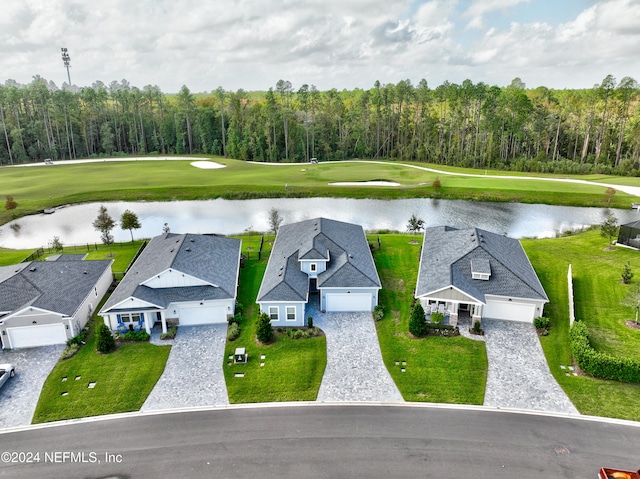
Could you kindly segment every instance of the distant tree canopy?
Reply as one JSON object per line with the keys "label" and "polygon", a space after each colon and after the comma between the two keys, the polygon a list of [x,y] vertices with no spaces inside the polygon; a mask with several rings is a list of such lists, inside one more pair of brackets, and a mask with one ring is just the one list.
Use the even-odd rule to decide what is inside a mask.
{"label": "distant tree canopy", "polygon": [[376,83],[369,89],[318,91],[314,85],[303,84],[298,88],[282,79],[266,92],[224,91],[221,87],[208,94],[194,94],[184,85],[178,94],[167,95],[156,86],[134,87],[124,80],[107,85],[98,81],[89,87],[60,89],[38,76],[27,86],[8,79],[0,88],[0,164],[114,155],[203,153],[224,155],[243,160],[274,162],[363,158],[398,159],[477,168],[560,173],[606,173],[640,176],[640,89],[636,80],[626,77],[617,82],[610,74],[591,89],[575,90],[528,89],[518,77],[506,88],[466,80],[459,84],[446,82],[433,88],[423,79],[414,86],[409,79],[393,84]]}

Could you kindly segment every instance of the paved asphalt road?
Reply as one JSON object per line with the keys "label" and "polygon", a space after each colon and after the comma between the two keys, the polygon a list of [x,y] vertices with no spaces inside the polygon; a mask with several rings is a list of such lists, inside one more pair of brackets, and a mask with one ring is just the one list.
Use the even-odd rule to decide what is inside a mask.
{"label": "paved asphalt road", "polygon": [[[399,478],[519,478],[595,478],[601,465],[631,468],[640,466],[640,424],[613,424],[576,418],[543,416],[488,410],[470,410],[439,407],[352,405],[308,405],[225,409],[156,415],[145,414],[0,434],[0,449],[14,453],[39,453],[39,464],[7,463],[7,454],[0,454],[0,477],[23,478],[55,477],[76,478],[275,478],[279,479],[316,477],[333,479],[355,477],[394,479]],[[30,457],[11,453],[9,459],[25,460]],[[63,454],[84,452],[84,459]],[[111,454],[111,462],[107,464],[106,453]]]}

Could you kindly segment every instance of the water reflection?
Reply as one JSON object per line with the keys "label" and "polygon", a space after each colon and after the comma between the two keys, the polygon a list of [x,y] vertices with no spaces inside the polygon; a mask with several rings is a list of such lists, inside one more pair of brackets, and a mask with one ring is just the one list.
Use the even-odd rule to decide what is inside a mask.
{"label": "water reflection", "polygon": [[[414,213],[423,219],[427,226],[448,225],[459,228],[478,227],[517,238],[528,237],[551,237],[562,231],[600,223],[604,220],[607,209],[568,207],[511,203],[485,203],[455,200],[419,199],[385,200],[325,198],[308,198],[304,199],[213,200],[168,202],[126,202],[104,203],[110,215],[117,221],[127,208],[138,215],[143,228],[134,231],[134,238],[149,237],[161,234],[165,223],[175,232],[234,234],[247,230],[268,231],[268,210],[273,207],[278,209],[285,222],[289,223],[320,216],[361,224],[366,230],[385,229],[405,231],[408,218]],[[33,248],[45,245],[56,235],[65,245],[100,242],[100,234],[91,226],[98,213],[99,203],[61,207],[52,215],[43,214],[26,217],[0,227],[0,246],[11,248]],[[638,212],[631,210],[614,210],[620,224],[638,219]],[[117,227],[112,231],[116,241],[128,241],[131,235]]]}

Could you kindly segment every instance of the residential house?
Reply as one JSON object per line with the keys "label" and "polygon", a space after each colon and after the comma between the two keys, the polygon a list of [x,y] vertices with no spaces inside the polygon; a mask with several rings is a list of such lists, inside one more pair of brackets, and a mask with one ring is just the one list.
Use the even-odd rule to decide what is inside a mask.
{"label": "residential house", "polygon": [[60,255],[48,261],[35,261],[8,266],[0,267],[0,336],[2,340],[2,347],[8,349],[33,347],[56,344],[63,344],[81,331],[106,293],[113,280],[110,260],[84,260],[84,255]]}
{"label": "residential house", "polygon": [[371,311],[378,303],[378,294],[381,284],[363,228],[357,225],[324,218],[316,218],[282,226],[279,228],[257,298],[261,311],[268,313],[274,326],[302,326],[306,324],[305,309],[311,298],[317,299],[316,307],[323,311]]}
{"label": "residential house", "polygon": [[543,314],[544,304],[548,302],[548,298],[523,248],[518,240],[476,228],[458,229],[446,226],[430,227],[425,230],[415,296],[420,301],[428,314],[433,311],[443,312],[449,319],[451,324],[456,324],[460,315],[468,315],[475,321],[485,318],[530,322]]}
{"label": "residential house", "polygon": [[144,330],[149,333],[156,322],[161,324],[163,333],[167,331],[167,324],[194,325],[225,323],[235,313],[241,246],[240,240],[217,235],[189,234],[178,234],[168,233],[152,239],[133,264],[99,313],[111,329],[123,331],[135,329]]}

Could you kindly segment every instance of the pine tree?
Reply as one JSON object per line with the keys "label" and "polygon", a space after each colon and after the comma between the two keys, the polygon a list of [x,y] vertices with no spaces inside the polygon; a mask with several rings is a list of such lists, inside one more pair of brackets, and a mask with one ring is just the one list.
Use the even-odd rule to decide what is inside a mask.
{"label": "pine tree", "polygon": [[262,312],[259,317],[257,326],[256,335],[259,342],[263,343],[267,343],[271,341],[273,337],[273,330],[270,319],[269,314]]}
{"label": "pine tree", "polygon": [[420,337],[426,335],[428,331],[428,328],[425,315],[425,311],[419,301],[414,306],[411,311],[411,315],[409,325],[409,332],[415,336]]}
{"label": "pine tree", "polygon": [[97,351],[104,353],[109,353],[115,350],[116,346],[115,341],[108,327],[102,322],[98,327],[96,332],[97,336],[96,347]]}

